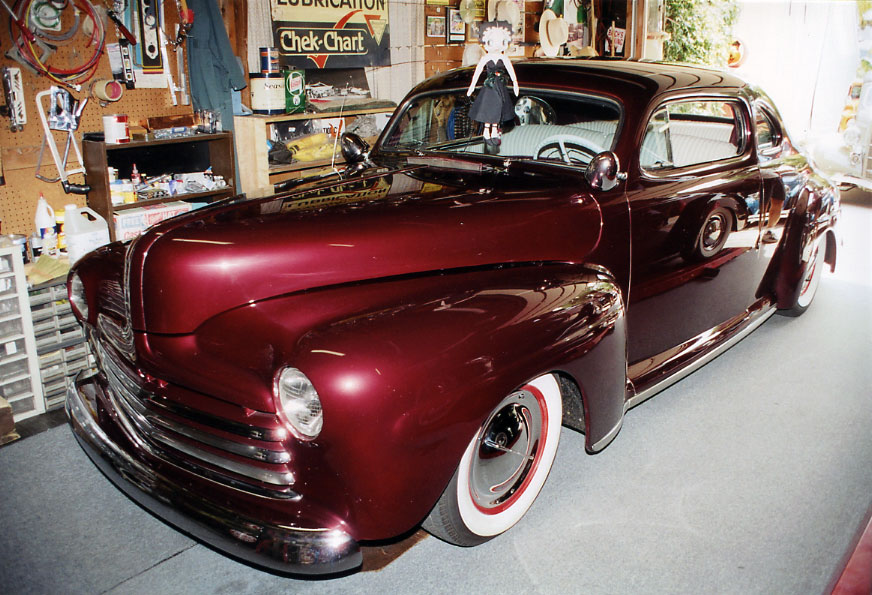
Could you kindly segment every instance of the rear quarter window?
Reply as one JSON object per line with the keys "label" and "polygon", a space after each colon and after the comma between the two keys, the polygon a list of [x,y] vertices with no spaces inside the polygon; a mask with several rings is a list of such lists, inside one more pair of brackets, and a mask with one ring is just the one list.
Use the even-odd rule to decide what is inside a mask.
{"label": "rear quarter window", "polygon": [[741,105],[737,101],[723,100],[699,100],[695,101],[678,101],[666,104],[657,110],[649,120],[640,150],[640,166],[647,171],[661,171],[720,161],[741,155],[744,151],[747,125]]}

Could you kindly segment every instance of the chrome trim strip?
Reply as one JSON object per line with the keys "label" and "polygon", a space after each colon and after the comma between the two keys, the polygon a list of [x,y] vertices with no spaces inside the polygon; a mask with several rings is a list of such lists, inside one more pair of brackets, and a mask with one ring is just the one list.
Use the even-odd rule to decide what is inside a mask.
{"label": "chrome trim strip", "polygon": [[776,310],[775,305],[771,305],[766,309],[749,315],[750,323],[740,331],[720,345],[670,376],[636,394],[628,400],[625,410],[629,410],[643,402],[702,367],[733,346],[752,332],[766,321]]}
{"label": "chrome trim strip", "polygon": [[[159,474],[128,454],[106,434],[97,421],[96,410],[97,392],[102,390],[95,380],[82,372],[68,386],[65,408],[73,433],[82,449],[107,478],[129,497],[168,523],[224,552],[258,566],[285,573],[320,575],[348,572],[362,565],[362,555],[358,545],[349,534],[339,528],[290,528],[242,516],[201,496]],[[111,423],[111,416],[106,416],[106,423]]]}

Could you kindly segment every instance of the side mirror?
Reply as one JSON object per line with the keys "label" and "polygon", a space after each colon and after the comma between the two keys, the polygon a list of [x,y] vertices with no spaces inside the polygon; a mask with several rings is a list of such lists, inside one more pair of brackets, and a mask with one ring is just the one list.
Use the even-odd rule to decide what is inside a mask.
{"label": "side mirror", "polygon": [[619,182],[626,179],[626,173],[620,172],[619,160],[616,154],[610,151],[606,151],[598,154],[591,160],[586,169],[585,176],[592,189],[600,191],[607,191],[611,190],[617,186]]}
{"label": "side mirror", "polygon": [[355,164],[360,163],[366,160],[370,146],[360,137],[354,133],[345,132],[341,134],[340,141],[341,150],[344,160],[349,164]]}

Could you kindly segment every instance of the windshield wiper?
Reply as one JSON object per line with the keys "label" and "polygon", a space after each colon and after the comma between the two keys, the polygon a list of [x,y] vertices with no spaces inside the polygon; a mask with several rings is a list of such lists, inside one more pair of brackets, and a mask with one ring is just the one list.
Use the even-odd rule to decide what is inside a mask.
{"label": "windshield wiper", "polygon": [[508,169],[479,161],[452,156],[450,157],[439,155],[429,155],[421,153],[408,157],[407,162],[411,165],[420,165],[443,169],[449,169],[457,171],[470,171],[479,173],[488,172],[504,172]]}
{"label": "windshield wiper", "polygon": [[481,136],[472,136],[464,138],[448,140],[438,143],[432,144],[427,147],[427,150],[439,151],[460,148],[465,149],[474,144],[480,144],[484,142],[484,138]]}

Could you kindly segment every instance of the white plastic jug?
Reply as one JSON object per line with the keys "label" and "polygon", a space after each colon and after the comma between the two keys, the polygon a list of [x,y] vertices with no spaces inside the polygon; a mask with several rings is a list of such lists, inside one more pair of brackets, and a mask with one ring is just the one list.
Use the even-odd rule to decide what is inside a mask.
{"label": "white plastic jug", "polygon": [[43,242],[43,252],[52,256],[56,256],[57,252],[57,240],[55,212],[50,206],[40,192],[35,218],[35,226],[38,234]]}
{"label": "white plastic jug", "polygon": [[73,204],[65,205],[65,230],[67,250],[71,266],[87,253],[110,242],[109,228],[106,222],[98,213],[87,207],[78,207]]}

